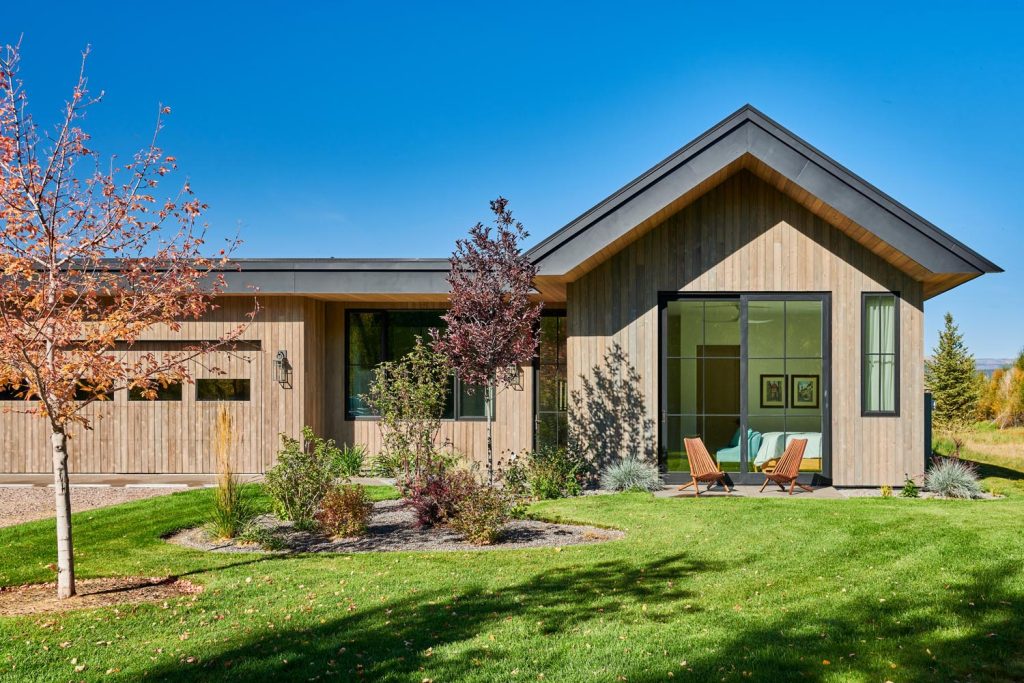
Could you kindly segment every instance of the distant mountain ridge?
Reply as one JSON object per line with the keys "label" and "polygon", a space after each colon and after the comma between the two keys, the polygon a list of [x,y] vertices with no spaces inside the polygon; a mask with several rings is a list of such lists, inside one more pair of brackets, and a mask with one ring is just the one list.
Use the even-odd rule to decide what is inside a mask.
{"label": "distant mountain ridge", "polygon": [[[1015,362],[1015,358],[976,358],[975,362],[977,370],[989,377],[995,370],[1000,369],[1007,368]],[[925,361],[930,361],[932,357],[928,356]]]}

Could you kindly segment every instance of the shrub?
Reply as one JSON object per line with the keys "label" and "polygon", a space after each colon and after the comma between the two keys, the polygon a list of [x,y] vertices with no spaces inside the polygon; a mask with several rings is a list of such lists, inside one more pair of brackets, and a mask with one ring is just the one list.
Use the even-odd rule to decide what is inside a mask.
{"label": "shrub", "polygon": [[893,490],[891,486],[887,485],[882,485],[880,491],[881,497],[886,498],[891,498],[893,495]]}
{"label": "shrub", "polygon": [[337,462],[339,450],[333,440],[326,440],[316,436],[310,427],[304,427],[302,443],[282,433],[282,447],[278,454],[278,463],[265,474],[265,487],[273,502],[274,511],[279,517],[294,521],[299,528],[315,528],[315,515],[327,493],[333,488],[339,475]]}
{"label": "shrub", "polygon": [[373,502],[369,499],[364,486],[347,484],[332,489],[327,493],[315,518],[322,530],[332,536],[341,537],[361,536],[366,533],[369,519],[373,509]]}
{"label": "shrub", "polygon": [[900,497],[911,498],[916,498],[920,495],[918,486],[911,477],[906,477],[904,485],[900,493]]}
{"label": "shrub", "polygon": [[225,539],[232,539],[241,534],[254,515],[252,507],[244,496],[242,487],[234,473],[230,460],[230,447],[233,440],[232,416],[223,408],[217,413],[215,429],[215,448],[217,459],[217,483],[214,493],[213,505],[208,526],[209,533],[216,538]]}
{"label": "shrub", "polygon": [[428,471],[413,472],[399,480],[398,485],[399,490],[405,500],[405,504],[413,509],[415,516],[415,524],[418,529],[445,523],[454,515],[455,506],[476,482],[469,472],[438,467]]}
{"label": "shrub", "polygon": [[925,484],[932,491],[943,497],[968,499],[979,497],[982,490],[976,471],[970,464],[958,459],[950,458],[937,458],[932,466],[925,475]]}
{"label": "shrub", "polygon": [[374,368],[369,393],[362,397],[380,418],[379,425],[384,445],[384,451],[389,454],[388,469],[391,473],[384,476],[394,476],[399,472],[407,473],[411,470],[419,472],[422,467],[430,468],[435,450],[435,442],[451,386],[451,369],[446,358],[417,336],[412,350],[401,358],[381,363]]}
{"label": "shrub", "polygon": [[496,488],[479,484],[470,476],[468,486],[461,492],[461,496],[456,502],[448,520],[449,527],[461,534],[471,543],[479,545],[488,545],[496,541],[503,527],[511,517],[513,502],[507,493]]}
{"label": "shrub", "polygon": [[352,446],[346,444],[338,450],[335,466],[341,477],[349,477],[358,476],[362,470],[366,455],[365,448],[361,445],[357,444]]}
{"label": "shrub", "polygon": [[542,499],[550,499],[575,496],[582,494],[582,483],[587,472],[587,462],[577,450],[560,447],[546,447],[511,460],[503,472],[503,482],[509,491],[518,495],[527,495]]}
{"label": "shrub", "polygon": [[277,551],[285,549],[287,545],[283,539],[271,529],[262,526],[255,521],[251,521],[237,538],[243,542],[259,546],[262,550]]}
{"label": "shrub", "polygon": [[608,467],[601,476],[600,484],[603,489],[615,491],[632,491],[653,492],[661,489],[663,485],[657,468],[651,464],[630,456],[615,464]]}

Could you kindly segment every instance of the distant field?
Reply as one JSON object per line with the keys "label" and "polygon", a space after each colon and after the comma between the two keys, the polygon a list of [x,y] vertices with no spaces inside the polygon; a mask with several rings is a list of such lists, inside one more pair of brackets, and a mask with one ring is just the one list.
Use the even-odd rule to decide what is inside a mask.
{"label": "distant field", "polygon": [[[1014,493],[1024,495],[1024,428],[1015,428],[1000,430],[979,427],[965,436],[962,457],[979,463],[979,471],[988,487],[994,492],[1003,494]],[[948,440],[936,437],[936,449],[945,455],[952,451],[953,444]]]}

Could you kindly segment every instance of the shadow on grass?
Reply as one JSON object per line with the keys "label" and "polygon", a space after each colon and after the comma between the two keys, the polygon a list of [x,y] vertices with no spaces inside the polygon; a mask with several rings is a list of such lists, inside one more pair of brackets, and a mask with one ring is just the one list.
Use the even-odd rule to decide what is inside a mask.
{"label": "shadow on grass", "polygon": [[[489,658],[485,648],[471,648],[456,660],[438,661],[431,649],[471,639],[513,617],[524,618],[545,637],[577,631],[591,621],[613,619],[627,627],[632,622],[671,618],[672,614],[642,615],[638,607],[625,604],[632,601],[681,603],[695,598],[687,587],[690,576],[723,569],[707,562],[695,562],[680,554],[644,563],[605,561],[583,568],[561,568],[528,577],[521,582],[494,592],[475,588],[454,596],[450,591],[423,592],[378,606],[360,608],[315,627],[267,633],[220,653],[215,659],[200,663],[204,672],[252,680],[306,680],[324,674],[346,680],[360,675],[371,681],[385,676],[407,679],[424,666],[439,662],[445,673],[435,680],[450,680],[481,671],[475,661]],[[191,681],[199,674],[195,667],[168,666],[147,671],[148,680]]]}
{"label": "shadow on grass", "polygon": [[[531,576],[499,591],[472,589],[457,595],[444,591],[425,592],[343,614],[314,626],[260,634],[191,666],[167,665],[146,672],[151,680],[190,681],[201,675],[248,680],[462,680],[491,680],[521,667],[529,680],[546,670],[548,680],[572,680],[588,669],[603,680],[661,680],[685,658],[687,680],[823,680],[845,675],[857,680],[1019,680],[1024,678],[1024,599],[1010,586],[1021,570],[1014,562],[988,566],[947,587],[937,598],[886,596],[886,601],[842,597],[837,593],[820,595],[822,604],[788,603],[783,593],[762,617],[747,616],[723,606],[715,614],[701,612],[691,586],[695,576],[724,569],[677,554],[651,562],[608,561],[584,568],[564,568]],[[617,655],[616,645],[605,642],[590,652],[588,632],[608,622],[634,643],[637,635],[648,634],[638,648],[663,651],[667,658],[646,663]],[[483,636],[512,619],[536,645],[489,643]],[[709,615],[724,623],[730,637],[701,641]],[[440,647],[461,644],[458,652],[433,652]],[[655,605],[651,612],[640,612],[635,602]]]}
{"label": "shadow on grass", "polygon": [[1014,481],[1024,481],[1024,472],[1014,469],[994,464],[973,460],[969,460],[977,469],[978,475],[982,478],[999,478]]}

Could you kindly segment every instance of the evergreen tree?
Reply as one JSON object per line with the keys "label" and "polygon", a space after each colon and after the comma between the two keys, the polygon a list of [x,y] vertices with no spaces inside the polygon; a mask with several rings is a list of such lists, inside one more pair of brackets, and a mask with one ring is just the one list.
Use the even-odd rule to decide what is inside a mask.
{"label": "evergreen tree", "polygon": [[968,351],[951,314],[947,313],[945,317],[945,327],[941,332],[931,360],[926,362],[926,387],[932,393],[935,403],[933,414],[933,423],[936,428],[954,435],[974,423],[979,396],[974,357]]}

